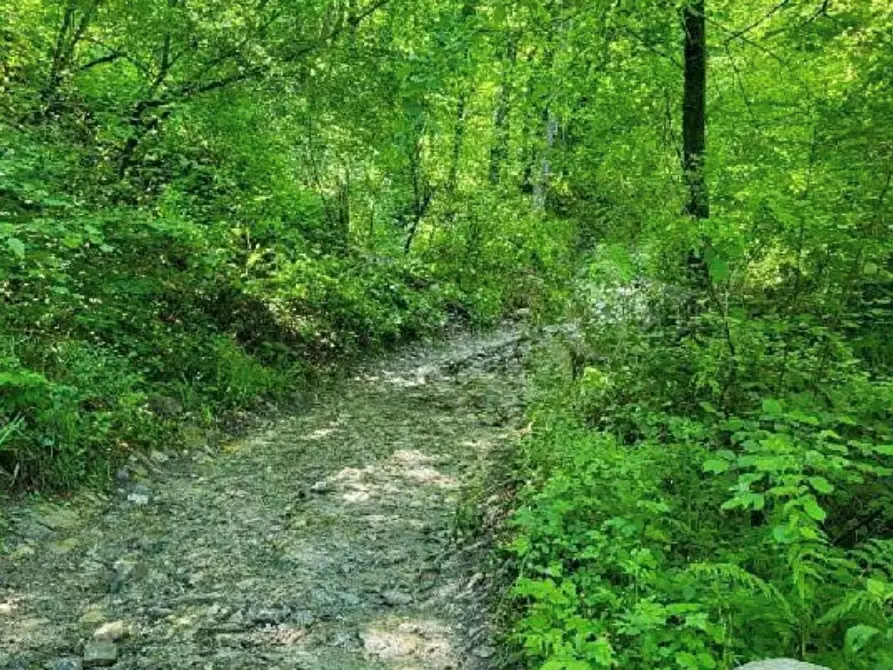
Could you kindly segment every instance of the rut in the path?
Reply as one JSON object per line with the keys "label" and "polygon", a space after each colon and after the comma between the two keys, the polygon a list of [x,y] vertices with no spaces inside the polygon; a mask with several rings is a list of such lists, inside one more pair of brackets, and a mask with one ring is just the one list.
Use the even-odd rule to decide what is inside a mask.
{"label": "rut in the path", "polygon": [[[519,425],[520,368],[515,335],[501,332],[484,339],[460,339],[448,347],[389,359],[326,392],[312,410],[211,456],[195,454],[165,465],[153,478],[106,500],[81,496],[68,504],[25,505],[9,512],[14,528],[0,557],[0,668],[72,668],[112,661],[90,658],[92,654],[118,656],[114,668],[277,668],[322,670],[392,668],[428,670],[487,667],[493,648],[481,615],[474,552],[459,550],[451,540],[455,513],[464,486],[483,473],[491,452],[515,439]],[[92,641],[98,629],[110,642]]]}

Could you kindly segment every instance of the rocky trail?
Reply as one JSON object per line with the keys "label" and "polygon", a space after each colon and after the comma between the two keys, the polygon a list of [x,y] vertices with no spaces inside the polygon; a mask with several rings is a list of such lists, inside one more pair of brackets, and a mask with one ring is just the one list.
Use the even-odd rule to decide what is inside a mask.
{"label": "rocky trail", "polygon": [[516,440],[521,426],[522,344],[516,332],[502,331],[482,337],[464,336],[437,347],[416,347],[372,364],[324,391],[308,411],[217,450],[196,449],[170,460],[158,453],[148,478],[133,478],[109,496],[85,493],[66,501],[27,503],[6,511],[10,526],[0,544],[0,667],[69,670],[83,667],[146,668],[279,668],[317,670],[487,668],[495,652],[482,603],[481,543],[455,541],[456,516],[468,487],[478,486],[492,459]]}

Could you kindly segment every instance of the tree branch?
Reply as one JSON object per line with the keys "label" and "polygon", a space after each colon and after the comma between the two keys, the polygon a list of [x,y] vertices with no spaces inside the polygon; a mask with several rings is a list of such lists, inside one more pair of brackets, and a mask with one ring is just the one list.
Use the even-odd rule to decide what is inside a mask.
{"label": "tree branch", "polygon": [[124,53],[117,52],[113,52],[97,58],[82,65],[77,68],[77,72],[82,72],[106,63],[110,63],[125,57]]}
{"label": "tree branch", "polygon": [[360,22],[367,18],[390,2],[392,0],[377,0],[358,13],[348,18],[348,23],[354,27],[358,26]]}
{"label": "tree branch", "polygon": [[126,60],[139,70],[145,74],[148,74],[150,68],[144,63],[135,57],[111,46],[102,41],[87,35],[84,40],[94,45],[105,49],[110,53],[118,54],[119,58]]}
{"label": "tree branch", "polygon": [[743,36],[764,23],[777,13],[786,7],[791,4],[792,0],[782,0],[777,4],[767,13],[759,19],[739,30],[731,34],[727,39],[727,43],[732,40]]}
{"label": "tree branch", "polygon": [[830,7],[830,0],[824,0],[819,8],[808,17],[802,21],[792,26],[781,27],[775,30],[767,32],[765,35],[766,38],[771,38],[777,35],[787,32],[801,29],[806,26],[815,21],[820,17],[824,17],[828,18],[828,10]]}
{"label": "tree branch", "polygon": [[803,89],[807,95],[807,99],[811,102],[814,97],[813,93],[809,85],[794,73],[794,64],[790,61],[780,56],[773,50],[749,38],[744,34],[739,35],[721,23],[705,15],[706,20],[723,32],[731,35],[726,44],[727,47],[732,41],[739,41],[752,47],[762,52],[786,68],[792,73],[795,80]]}
{"label": "tree branch", "polygon": [[651,51],[669,60],[677,67],[681,69],[683,68],[683,63],[670,53],[647,41],[645,37],[627,26],[619,26],[619,29],[623,32],[637,39],[642,46]]}

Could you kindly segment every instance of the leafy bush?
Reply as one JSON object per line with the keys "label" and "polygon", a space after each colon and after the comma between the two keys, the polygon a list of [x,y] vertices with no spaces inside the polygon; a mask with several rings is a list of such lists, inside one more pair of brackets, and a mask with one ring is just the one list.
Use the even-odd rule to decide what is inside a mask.
{"label": "leafy bush", "polygon": [[391,261],[368,259],[311,258],[306,256],[287,263],[269,278],[255,281],[251,289],[257,296],[273,296],[271,308],[277,320],[295,334],[301,345],[325,354],[350,352],[360,347],[392,344],[402,339],[422,335],[443,324],[445,300],[441,289],[423,267]]}
{"label": "leafy bush", "polygon": [[506,313],[521,308],[529,309],[542,320],[553,318],[563,310],[569,293],[570,280],[576,263],[575,240],[577,225],[572,221],[531,209],[527,200],[515,194],[475,192],[474,197],[452,203],[448,221],[440,222],[425,256],[440,285],[449,291],[453,308],[469,317],[472,322],[484,325],[493,323]]}
{"label": "leafy bush", "polygon": [[[609,250],[579,285],[578,326],[545,353],[533,435],[525,444],[517,466],[529,484],[521,491],[507,552],[517,576],[511,589],[517,664],[545,668],[733,668],[745,660],[777,656],[800,657],[835,668],[884,668],[893,664],[893,494],[889,485],[893,470],[893,384],[873,364],[857,357],[845,334],[827,327],[806,310],[782,319],[772,312],[746,318],[743,306],[718,310],[707,295],[695,310],[685,304],[690,292],[665,288],[654,282],[623,283],[628,256]],[[766,304],[748,297],[752,315]]]}
{"label": "leafy bush", "polygon": [[[724,418],[707,415],[700,420],[648,411],[638,413],[637,423],[647,422],[647,435],[626,444],[609,431],[592,431],[573,416],[548,414],[539,419],[542,427],[526,446],[524,457],[539,468],[513,520],[514,538],[510,547],[519,574],[512,593],[523,610],[512,635],[523,649],[522,656],[539,667],[730,668],[744,659],[777,655],[807,655],[832,667],[877,668],[893,660],[893,634],[889,606],[893,566],[890,542],[872,537],[893,512],[887,477],[893,472],[893,453],[884,430],[869,413],[844,408],[812,413],[767,399],[763,408],[748,416]],[[860,420],[878,427],[879,435],[858,428]],[[889,386],[862,391],[889,397]]]}
{"label": "leafy bush", "polygon": [[[215,211],[244,200],[245,194],[231,185],[210,194],[212,202],[195,203],[192,181],[181,181],[142,205],[94,183],[83,193],[70,192],[70,177],[78,171],[66,149],[37,131],[14,130],[0,138],[0,170],[10,178],[2,185],[10,207],[0,212],[0,334],[6,346],[0,360],[0,425],[7,426],[0,452],[0,476],[18,485],[69,488],[87,479],[104,477],[131,450],[175,444],[181,423],[207,423],[229,411],[259,406],[259,401],[286,398],[314,366],[435,332],[458,312],[482,324],[552,288],[542,267],[519,268],[523,253],[534,253],[523,228],[514,232],[511,243],[487,242],[474,269],[462,259],[429,248],[425,255],[387,255],[358,250],[321,249],[311,232],[320,222],[308,224],[310,232],[291,229],[277,217],[289,214],[280,203],[242,212],[250,220],[234,225],[207,220]],[[524,285],[517,281],[518,273],[528,273]],[[298,212],[321,216],[306,206]]]}
{"label": "leafy bush", "polygon": [[65,340],[41,359],[40,373],[26,367],[15,357],[5,357],[0,368],[0,421],[16,427],[0,447],[0,465],[6,472],[47,484],[71,486],[87,477],[107,474],[107,470],[121,454],[137,447],[155,443],[169,434],[145,408],[146,397],[144,380],[131,367],[128,361],[101,347]]}

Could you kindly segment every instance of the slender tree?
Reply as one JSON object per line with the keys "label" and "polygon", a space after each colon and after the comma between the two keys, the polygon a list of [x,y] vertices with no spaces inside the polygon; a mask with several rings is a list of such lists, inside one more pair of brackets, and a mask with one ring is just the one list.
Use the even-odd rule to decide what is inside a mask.
{"label": "slender tree", "polygon": [[509,150],[510,124],[511,80],[516,58],[516,36],[508,35],[503,69],[497,105],[494,118],[494,143],[490,151],[489,177],[491,185],[498,185],[501,180],[503,166],[508,158]]}
{"label": "slender tree", "polygon": [[683,149],[683,172],[688,191],[685,213],[698,219],[709,218],[709,199],[704,177],[704,166],[706,154],[706,102],[707,60],[705,0],[689,0],[683,10],[684,45]]}

